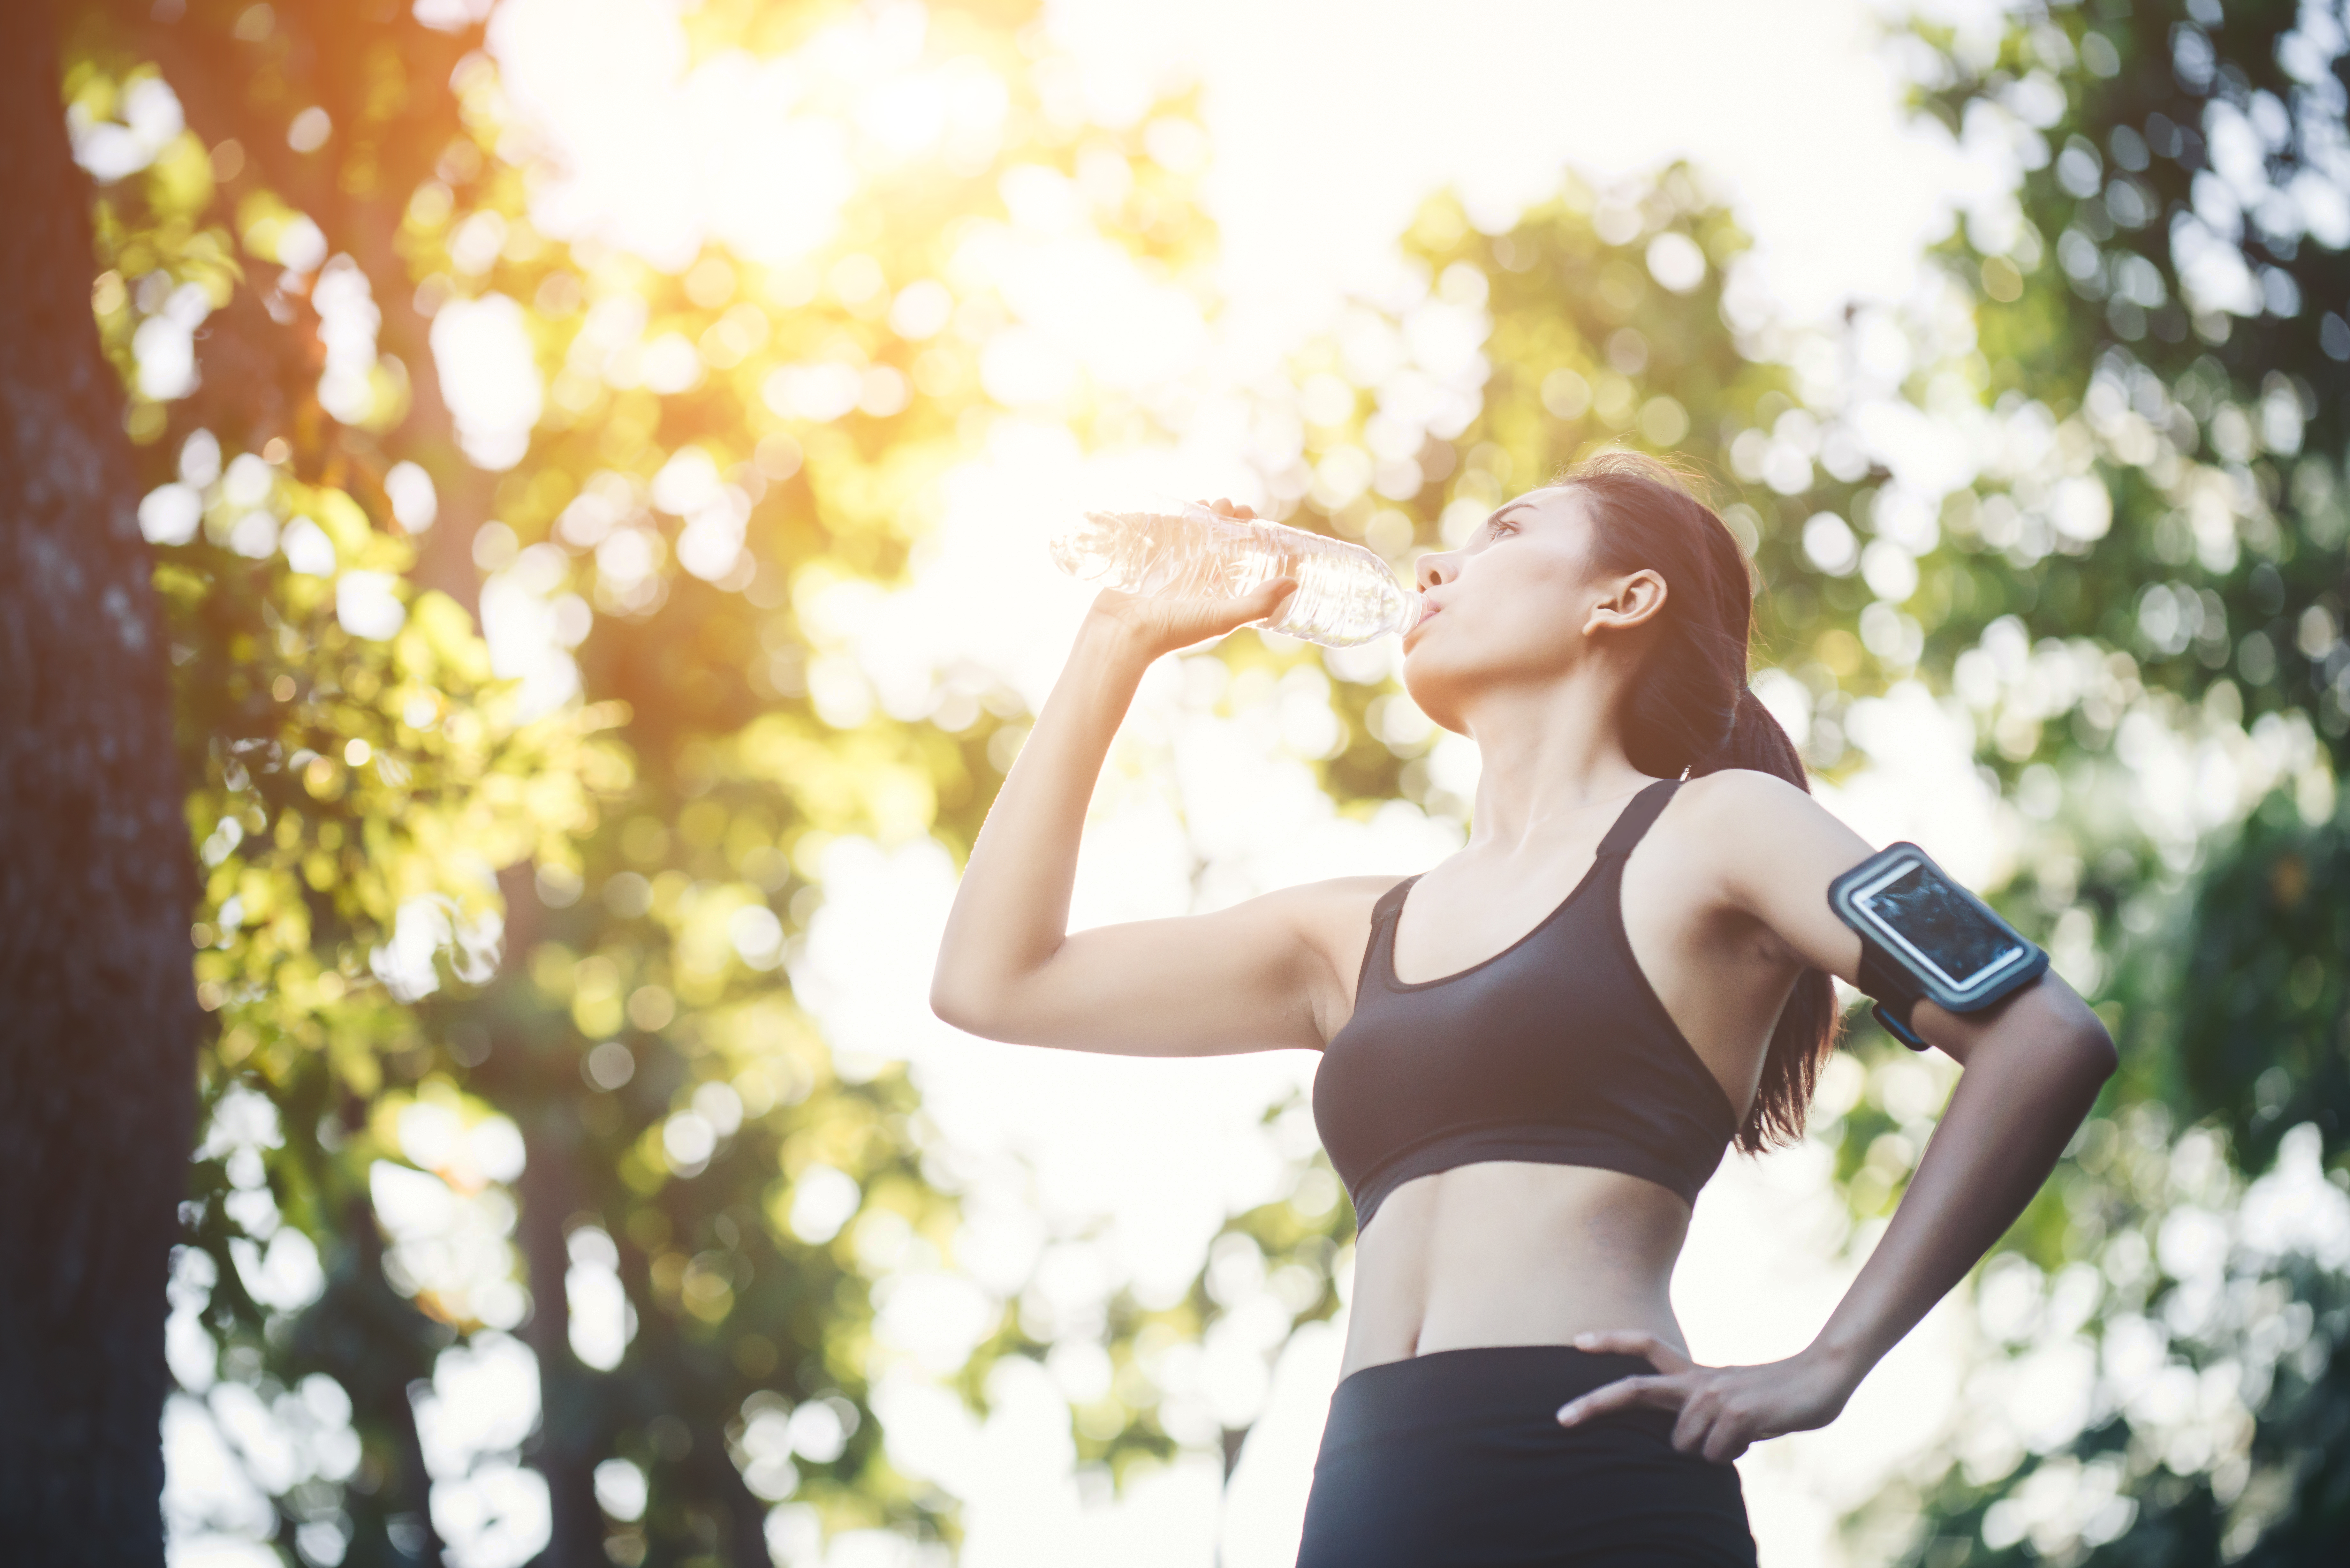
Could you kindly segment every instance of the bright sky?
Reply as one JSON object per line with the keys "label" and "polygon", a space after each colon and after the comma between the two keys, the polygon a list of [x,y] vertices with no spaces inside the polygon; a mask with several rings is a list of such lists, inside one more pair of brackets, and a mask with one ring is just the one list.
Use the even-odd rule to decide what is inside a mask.
{"label": "bright sky", "polygon": [[[1563,164],[1602,181],[1690,158],[1721,180],[1758,241],[1769,290],[1790,319],[1824,319],[1848,297],[1898,298],[1909,290],[1919,244],[1947,228],[1950,198],[1998,184],[1999,175],[1904,117],[1867,0],[1817,0],[1799,7],[1745,5],[1731,0],[1658,0],[1643,6],[1477,0],[1433,13],[1395,1],[1211,0],[1159,7],[1121,0],[1062,0],[1046,7],[1051,36],[1076,62],[1079,98],[1105,123],[1131,123],[1159,97],[1197,87],[1212,146],[1205,198],[1221,229],[1224,330],[1270,356],[1315,327],[1338,290],[1377,275],[1393,237],[1422,196],[1448,183],[1500,219],[1552,190]],[[705,236],[756,254],[818,240],[844,191],[831,146],[775,111],[808,82],[876,80],[921,47],[918,7],[895,2],[870,7],[871,25],[796,69],[761,76],[742,63],[685,75],[685,42],[660,0],[505,0],[492,29],[511,91],[554,130],[572,173],[537,214],[558,233],[594,228],[656,259],[681,266]],[[868,127],[908,121],[903,107],[884,99],[859,119]],[[1939,8],[1980,15],[1982,0],[1950,0]],[[962,84],[925,82],[951,106]]]}
{"label": "bright sky", "polygon": [[1477,0],[1434,10],[1393,0],[1202,0],[1175,7],[1113,0],[1064,0],[1049,6],[1055,33],[1085,63],[1095,95],[1106,104],[1198,80],[1215,152],[1207,196],[1222,229],[1228,289],[1247,307],[1315,301],[1383,254],[1425,193],[1454,184],[1476,208],[1506,214],[1554,191],[1562,164],[1601,181],[1689,157],[1725,182],[1768,260],[1771,290],[1792,317],[1818,317],[1848,295],[1898,297],[1908,291],[1920,243],[1947,226],[1948,192],[1980,181],[1939,139],[1906,123],[1863,0],[1814,0],[1800,6],[1745,5],[1734,0],[1653,0],[1648,5]]}

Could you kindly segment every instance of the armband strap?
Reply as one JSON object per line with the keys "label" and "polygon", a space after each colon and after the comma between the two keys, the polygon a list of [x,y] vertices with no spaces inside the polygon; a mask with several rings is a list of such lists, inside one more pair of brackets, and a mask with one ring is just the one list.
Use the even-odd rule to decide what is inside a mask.
{"label": "armband strap", "polygon": [[1911,1012],[1921,995],[1901,966],[1895,962],[1874,938],[1861,931],[1862,957],[1859,972],[1860,989],[1874,999],[1872,1014],[1889,1035],[1914,1052],[1924,1052],[1929,1044],[1915,1033],[1910,1023]]}

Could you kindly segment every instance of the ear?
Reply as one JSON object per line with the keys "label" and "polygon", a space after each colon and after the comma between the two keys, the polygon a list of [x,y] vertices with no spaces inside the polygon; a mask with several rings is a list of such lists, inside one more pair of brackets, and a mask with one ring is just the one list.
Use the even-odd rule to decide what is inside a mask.
{"label": "ear", "polygon": [[1669,593],[1664,578],[1650,567],[1638,569],[1617,580],[1593,606],[1583,629],[1586,638],[1602,630],[1630,630],[1653,621],[1660,613]]}

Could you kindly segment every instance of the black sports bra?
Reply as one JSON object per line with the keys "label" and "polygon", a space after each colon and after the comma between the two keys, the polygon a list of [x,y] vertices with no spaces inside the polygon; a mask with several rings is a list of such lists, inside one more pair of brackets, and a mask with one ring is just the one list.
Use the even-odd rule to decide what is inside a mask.
{"label": "black sports bra", "polygon": [[1486,1160],[1525,1161],[1607,1168],[1651,1180],[1691,1201],[1716,1168],[1740,1119],[1721,1086],[1666,1011],[1632,953],[1620,915],[1620,877],[1626,857],[1676,791],[1679,781],[1662,780],[1643,790],[1622,810],[1581,882],[1550,915],[1505,950],[1456,973],[1417,984],[1399,980],[1393,961],[1396,919],[1417,877],[1404,879],[1378,900],[1351,1019],[1328,1044],[1312,1090],[1315,1119],[1334,1167],[1352,1194],[1361,1231],[1391,1190],[1414,1178]]}

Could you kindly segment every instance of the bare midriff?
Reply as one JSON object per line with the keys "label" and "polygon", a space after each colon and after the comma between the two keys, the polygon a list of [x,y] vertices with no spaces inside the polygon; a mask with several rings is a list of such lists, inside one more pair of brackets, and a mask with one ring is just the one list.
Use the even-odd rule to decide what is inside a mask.
{"label": "bare midriff", "polygon": [[1645,1179],[1604,1169],[1513,1161],[1489,1161],[1441,1171],[1407,1182],[1388,1194],[1357,1240],[1342,1377],[1366,1367],[1440,1350],[1488,1346],[1567,1344],[1586,1331],[1644,1330],[1687,1353],[1669,1297],[1670,1277],[1691,1213],[1679,1195]]}

